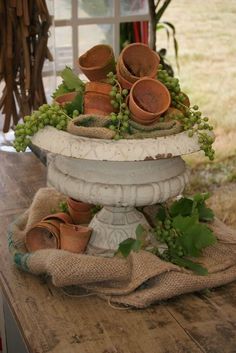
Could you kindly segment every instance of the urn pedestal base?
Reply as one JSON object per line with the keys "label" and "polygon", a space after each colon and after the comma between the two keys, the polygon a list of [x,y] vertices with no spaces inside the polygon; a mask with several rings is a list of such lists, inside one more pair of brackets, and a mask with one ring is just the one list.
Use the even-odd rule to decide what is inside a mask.
{"label": "urn pedestal base", "polygon": [[104,207],[100,212],[96,214],[90,223],[89,226],[94,229],[86,252],[92,255],[109,256],[113,256],[118,247],[121,242],[128,238],[136,238],[136,229],[139,224],[149,225],[143,214],[134,208],[132,207]]}

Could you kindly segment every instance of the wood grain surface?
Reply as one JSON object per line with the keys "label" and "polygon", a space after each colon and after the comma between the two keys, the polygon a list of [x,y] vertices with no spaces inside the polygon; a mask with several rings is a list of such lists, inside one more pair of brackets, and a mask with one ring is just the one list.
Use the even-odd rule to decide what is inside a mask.
{"label": "wood grain surface", "polygon": [[231,284],[208,292],[186,295],[154,305],[144,310],[135,310],[131,309],[119,310],[112,307],[105,301],[94,296],[68,296],[62,289],[57,289],[51,285],[50,281],[17,270],[13,264],[7,248],[6,234],[8,225],[14,218],[28,207],[36,191],[46,185],[46,169],[35,157],[32,153],[18,154],[0,152],[0,248],[1,252],[0,263],[0,278],[3,291],[16,319],[29,351],[33,353],[179,353],[236,353],[236,283]]}

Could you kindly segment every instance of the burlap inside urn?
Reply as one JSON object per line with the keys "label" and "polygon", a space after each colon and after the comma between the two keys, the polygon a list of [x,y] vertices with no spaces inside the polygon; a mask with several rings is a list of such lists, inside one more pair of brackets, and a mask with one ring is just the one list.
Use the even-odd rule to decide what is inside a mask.
{"label": "burlap inside urn", "polygon": [[53,189],[49,188],[42,188],[37,192],[30,208],[11,225],[9,235],[9,247],[15,262],[20,268],[37,275],[44,273],[51,276],[52,283],[58,287],[77,285],[108,299],[112,302],[142,308],[155,302],[182,294],[219,286],[234,281],[236,277],[236,233],[217,219],[211,226],[217,235],[218,243],[206,249],[203,256],[197,260],[204,266],[208,268],[209,275],[201,276],[162,260],[146,251],[134,252],[126,259],[118,257],[106,258],[91,256],[83,254],[76,254],[61,250],[42,250],[27,254],[24,245],[24,237],[27,229],[51,212],[52,208],[56,208],[65,197]]}

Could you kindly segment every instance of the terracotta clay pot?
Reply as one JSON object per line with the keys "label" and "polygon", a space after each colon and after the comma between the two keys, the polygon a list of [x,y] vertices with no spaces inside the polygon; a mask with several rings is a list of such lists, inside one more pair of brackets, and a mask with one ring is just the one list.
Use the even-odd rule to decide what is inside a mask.
{"label": "terracotta clay pot", "polygon": [[113,49],[108,45],[99,44],[93,47],[79,57],[78,61],[78,65],[82,72],[87,76],[90,81],[99,81],[107,79],[107,74],[110,72],[115,72],[115,59]]}
{"label": "terracotta clay pot", "polygon": [[69,213],[72,219],[74,224],[89,224],[93,216],[92,211],[92,209],[93,205],[86,203],[80,202],[82,201],[77,201],[71,198],[68,198],[67,200]]}
{"label": "terracotta clay pot", "polygon": [[77,211],[82,211],[82,212],[91,210],[94,206],[93,204],[82,202],[83,201],[76,200],[72,198],[67,198],[67,204],[72,208]]}
{"label": "terracotta clay pot", "polygon": [[157,118],[156,120],[156,117],[152,119],[148,120],[138,118],[138,117],[131,114],[131,116],[130,114],[131,119],[140,124],[145,125],[150,125],[156,122]]}
{"label": "terracotta clay pot", "polygon": [[140,120],[145,120],[149,122],[153,120],[157,121],[162,114],[169,108],[171,101],[170,94],[168,90],[160,81],[146,77],[139,80],[132,86],[129,97],[129,108],[131,112],[134,121],[136,117]]}
{"label": "terracotta clay pot", "polygon": [[60,229],[60,224],[63,223],[73,223],[73,221],[70,215],[66,213],[60,212],[61,213],[57,213],[49,215],[45,217],[44,217],[42,221],[46,221],[48,223],[54,225],[59,231]]}
{"label": "terracotta clay pot", "polygon": [[167,111],[166,111],[164,116],[168,119],[175,119],[177,115],[178,116],[183,116],[183,115],[182,111],[173,107],[169,107]]}
{"label": "terracotta clay pot", "polygon": [[188,95],[182,92],[182,94],[184,97],[185,98],[183,102],[182,102],[185,106],[190,107],[190,100],[188,96],[186,96]]}
{"label": "terracotta clay pot", "polygon": [[33,252],[37,250],[46,249],[56,249],[60,248],[60,230],[55,225],[51,224],[46,221],[41,221],[36,225],[31,228],[27,233],[25,239],[25,243],[26,247],[29,252]]}
{"label": "terracotta clay pot", "polygon": [[92,232],[92,228],[78,225],[66,224],[61,223],[60,227],[61,247],[61,249],[76,253],[83,253],[85,250],[89,240]]}
{"label": "terracotta clay pot", "polygon": [[130,90],[132,86],[132,83],[125,79],[121,74],[119,68],[118,64],[117,66],[117,70],[116,72],[117,78],[122,88],[127,89],[129,89]]}
{"label": "terracotta clay pot", "polygon": [[68,92],[70,93],[66,93],[55,98],[54,97],[54,102],[60,105],[60,106],[64,106],[64,105],[72,102],[78,94],[78,92]]}
{"label": "terracotta clay pot", "polygon": [[111,103],[111,98],[109,94],[112,89],[112,87],[110,84],[98,82],[88,82],[90,83],[86,83],[85,89],[84,100],[84,114],[93,114],[105,116],[110,114],[110,113],[114,111],[114,109]]}
{"label": "terracotta clay pot", "polygon": [[57,220],[63,223],[71,223],[72,221],[72,220],[69,214],[62,212],[58,212],[60,213],[51,214],[43,218],[43,220]]}
{"label": "terracotta clay pot", "polygon": [[145,44],[141,43],[133,43],[126,46],[122,51],[118,59],[117,64],[118,69],[120,74],[122,78],[131,83],[134,83],[141,78],[144,77],[156,78],[160,61],[159,55],[151,49]]}

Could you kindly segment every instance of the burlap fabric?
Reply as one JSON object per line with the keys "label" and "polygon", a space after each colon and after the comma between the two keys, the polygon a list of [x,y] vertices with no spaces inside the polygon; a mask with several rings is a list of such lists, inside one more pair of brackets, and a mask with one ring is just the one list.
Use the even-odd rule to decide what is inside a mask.
{"label": "burlap fabric", "polygon": [[53,189],[49,188],[43,188],[38,191],[30,208],[11,225],[9,233],[9,247],[15,262],[20,268],[37,275],[42,274],[50,275],[54,285],[58,287],[77,285],[108,299],[112,302],[141,308],[146,307],[152,303],[186,293],[223,285],[236,280],[236,234],[217,219],[212,226],[218,238],[218,243],[204,251],[204,256],[198,259],[201,264],[208,268],[209,274],[205,276],[201,276],[162,260],[148,252],[144,251],[133,253],[126,259],[118,257],[106,258],[91,256],[84,254],[75,254],[60,250],[41,250],[34,253],[28,254],[24,246],[24,237],[27,230],[57,207],[59,202],[65,198]]}

